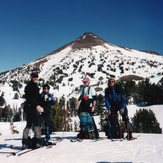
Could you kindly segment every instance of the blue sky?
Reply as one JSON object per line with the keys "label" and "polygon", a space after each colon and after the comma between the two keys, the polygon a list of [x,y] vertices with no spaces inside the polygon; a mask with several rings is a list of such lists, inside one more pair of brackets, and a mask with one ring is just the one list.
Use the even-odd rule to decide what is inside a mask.
{"label": "blue sky", "polygon": [[113,44],[141,50],[152,50],[163,54],[163,0],[0,0],[0,72],[12,69],[32,61],[41,57],[71,41],[82,35],[85,32],[92,32],[107,41]]}

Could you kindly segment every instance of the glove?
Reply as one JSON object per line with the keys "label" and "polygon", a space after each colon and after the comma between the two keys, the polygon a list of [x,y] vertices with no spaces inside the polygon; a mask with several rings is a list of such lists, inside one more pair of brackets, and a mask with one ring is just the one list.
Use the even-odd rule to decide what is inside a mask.
{"label": "glove", "polygon": [[93,114],[95,110],[95,106],[92,106],[91,111]]}
{"label": "glove", "polygon": [[108,117],[111,113],[111,110],[109,109],[107,112]]}
{"label": "glove", "polygon": [[38,104],[36,108],[37,112],[41,113],[44,112],[44,109],[39,105]]}
{"label": "glove", "polygon": [[80,104],[81,101],[77,101],[76,106],[77,110],[79,108]]}
{"label": "glove", "polygon": [[48,99],[48,95],[46,93],[44,96],[44,101],[47,101]]}
{"label": "glove", "polygon": [[124,114],[124,110],[126,110],[122,108],[121,110],[120,108],[120,113],[121,115]]}

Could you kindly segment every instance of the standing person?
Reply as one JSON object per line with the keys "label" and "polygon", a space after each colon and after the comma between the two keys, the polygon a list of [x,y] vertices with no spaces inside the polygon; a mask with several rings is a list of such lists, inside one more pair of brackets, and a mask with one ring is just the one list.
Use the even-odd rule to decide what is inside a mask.
{"label": "standing person", "polygon": [[[28,148],[39,148],[41,145],[41,127],[40,129],[41,123],[41,116],[40,114],[44,111],[42,107],[41,108],[42,103],[38,85],[37,86],[38,80],[38,74],[34,72],[30,75],[31,79],[30,81],[25,88],[25,95],[26,103],[25,101],[24,111],[26,114],[26,122],[27,122],[26,126],[23,131],[22,147],[23,149]],[[33,129],[34,135],[33,139],[31,140],[29,140],[29,133],[30,129]]]}
{"label": "standing person", "polygon": [[105,90],[105,104],[108,112],[108,116],[109,120],[115,115],[112,114],[117,114],[118,110],[119,111],[122,117],[122,121],[124,121],[128,132],[127,138],[130,139],[132,138],[131,125],[130,121],[129,123],[128,111],[126,105],[126,100],[125,95],[122,90],[122,86],[117,84],[114,78],[110,78],[108,81],[108,86]]}
{"label": "standing person", "polygon": [[[84,135],[83,130],[94,130],[94,136],[91,138],[99,138],[98,130],[97,129],[93,116],[92,116],[95,110],[96,100],[96,93],[94,88],[90,86],[90,79],[88,77],[84,77],[82,81],[83,82],[83,86],[80,92],[80,98],[79,96],[77,104],[78,106],[78,113],[80,120],[80,126],[81,130],[77,137],[80,138],[85,138],[86,135]],[[93,125],[87,126],[87,129],[84,129],[82,121],[84,121],[84,115],[87,116],[85,115],[89,116],[85,119],[89,120],[90,123],[93,123]]]}
{"label": "standing person", "polygon": [[46,83],[43,87],[43,92],[42,90],[41,96],[42,98],[44,111],[42,115],[43,117],[45,129],[45,145],[49,145],[50,144],[49,139],[50,141],[51,125],[50,118],[51,112],[51,108],[54,104],[54,99],[52,95],[52,94],[49,93],[50,86],[47,84]]}

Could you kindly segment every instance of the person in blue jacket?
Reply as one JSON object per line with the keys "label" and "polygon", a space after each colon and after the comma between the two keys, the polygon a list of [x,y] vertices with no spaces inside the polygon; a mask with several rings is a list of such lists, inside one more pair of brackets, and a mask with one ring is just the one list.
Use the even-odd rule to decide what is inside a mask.
{"label": "person in blue jacket", "polygon": [[51,113],[51,108],[54,104],[54,98],[51,93],[49,93],[50,86],[48,84],[44,84],[46,85],[43,85],[43,90],[41,94],[42,99],[43,103],[44,112],[42,113],[43,119],[45,130],[45,145],[47,145],[51,143],[50,141],[51,127],[51,123],[50,119]]}
{"label": "person in blue jacket", "polygon": [[132,137],[131,127],[131,123],[129,122],[128,111],[126,105],[126,98],[121,85],[116,83],[115,79],[114,78],[110,78],[108,81],[108,86],[105,90],[105,105],[107,109],[108,113],[108,118],[110,118],[112,114],[116,114],[119,111],[122,117],[122,121],[126,122],[125,123],[126,129],[127,127],[128,135],[126,137],[126,138],[131,139]]}

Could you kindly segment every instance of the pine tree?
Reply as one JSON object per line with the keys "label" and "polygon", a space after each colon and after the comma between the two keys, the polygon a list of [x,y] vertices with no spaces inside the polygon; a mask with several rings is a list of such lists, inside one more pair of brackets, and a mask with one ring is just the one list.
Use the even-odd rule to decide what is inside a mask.
{"label": "pine tree", "polygon": [[5,100],[1,94],[0,99],[0,106],[3,106],[5,104]]}
{"label": "pine tree", "polygon": [[157,120],[153,111],[151,110],[143,109],[141,109],[137,111],[136,112],[133,118],[132,117],[133,132],[142,133],[162,133],[162,128],[161,130],[160,125]]}
{"label": "pine tree", "polygon": [[75,119],[74,124],[74,131],[77,132],[79,131],[78,124]]}
{"label": "pine tree", "polygon": [[69,106],[71,111],[71,115],[77,115],[76,105],[77,101],[77,99],[73,97],[69,99]]}
{"label": "pine tree", "polygon": [[2,111],[2,117],[5,122],[9,122],[10,121],[13,114],[12,109],[11,110],[10,105],[6,106],[5,106]]}

